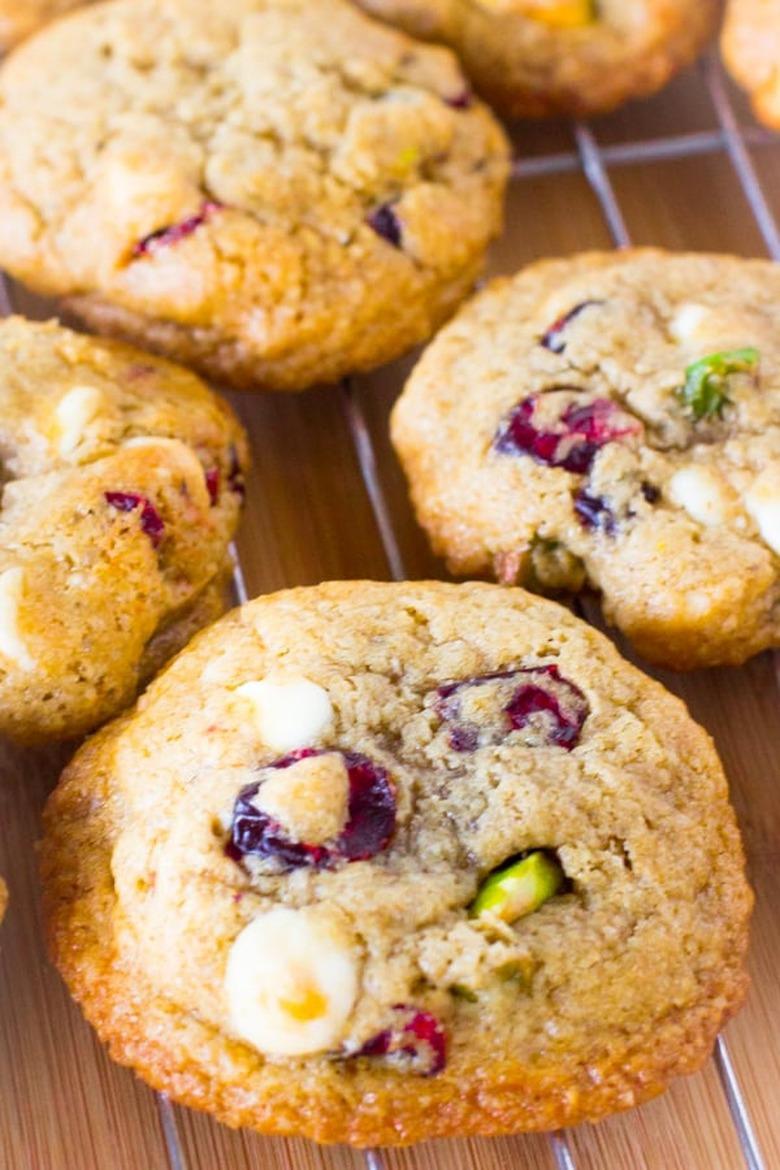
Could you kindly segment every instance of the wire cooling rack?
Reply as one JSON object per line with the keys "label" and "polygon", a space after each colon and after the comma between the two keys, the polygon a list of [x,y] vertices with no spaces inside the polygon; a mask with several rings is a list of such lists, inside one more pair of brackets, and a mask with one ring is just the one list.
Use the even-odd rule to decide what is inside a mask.
{"label": "wire cooling rack", "polygon": [[[617,143],[600,143],[597,132],[584,122],[572,125],[574,150],[518,159],[513,168],[514,183],[575,172],[584,175],[596,199],[615,247],[630,247],[631,237],[610,173],[611,169],[627,165],[650,164],[708,154],[725,154],[734,170],[769,256],[780,261],[780,230],[752,159],[751,150],[779,142],[777,136],[756,126],[742,123],[732,102],[719,62],[713,56],[702,62],[702,79],[718,124],[716,129]],[[340,389],[341,403],[391,576],[400,580],[407,576],[400,541],[379,472],[377,452],[361,397],[355,384],[345,380]],[[714,1061],[746,1170],[771,1170],[761,1152],[743,1090],[726,1040],[721,1036],[715,1046]],[[170,1170],[188,1170],[188,1161],[179,1132],[175,1109],[164,1094],[155,1094]],[[550,1151],[557,1170],[577,1170],[577,1156],[565,1131],[549,1134]],[[233,591],[236,603],[243,603],[249,598],[239,557],[233,547]],[[380,1150],[369,1150],[364,1153],[364,1170],[386,1170],[386,1159]],[[0,274],[0,315],[13,312],[12,298],[6,280]]]}

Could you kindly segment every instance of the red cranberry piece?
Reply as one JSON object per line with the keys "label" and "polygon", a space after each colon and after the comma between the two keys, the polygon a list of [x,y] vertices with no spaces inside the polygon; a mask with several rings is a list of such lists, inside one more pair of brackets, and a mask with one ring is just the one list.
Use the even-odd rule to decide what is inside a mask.
{"label": "red cranberry piece", "polygon": [[154,376],[157,372],[154,366],[142,363],[132,363],[125,371],[125,376],[128,380],[132,381],[145,379]]}
{"label": "red cranberry piece", "polygon": [[400,249],[402,245],[402,226],[400,220],[391,204],[387,203],[381,205],[368,215],[366,222],[376,233],[394,247]]}
{"label": "red cranberry piece", "polygon": [[[579,741],[583,724],[589,712],[587,701],[582,691],[559,673],[557,666],[549,665],[527,672],[537,679],[520,686],[505,709],[512,730],[518,730],[526,726],[535,713],[545,713],[552,716],[548,732],[550,741],[570,751]],[[562,701],[560,696],[540,684],[545,680],[554,682],[562,690],[568,691],[567,701]]]}
{"label": "red cranberry piece", "polygon": [[220,483],[220,471],[218,467],[213,467],[205,470],[205,480],[207,489],[212,507],[216,505],[219,499]]}
{"label": "red cranberry piece", "polygon": [[566,345],[564,334],[567,327],[573,321],[587,308],[605,303],[599,300],[586,300],[576,305],[570,310],[560,316],[542,336],[540,343],[543,347],[557,354],[564,352]]}
{"label": "red cranberry piece", "polygon": [[617,524],[617,518],[604,497],[593,495],[582,489],[574,497],[574,510],[581,523],[587,528],[600,530],[610,536],[614,534]]}
{"label": "red cranberry piece", "polygon": [[231,491],[237,494],[243,499],[246,494],[246,489],[244,475],[235,445],[231,445],[230,450],[230,461],[228,475],[228,485]]}
{"label": "red cranberry piece", "polygon": [[[436,710],[443,721],[450,725],[449,742],[454,751],[463,752],[474,751],[480,746],[501,743],[511,731],[524,729],[533,720],[542,730],[544,743],[557,745],[570,752],[579,742],[583,725],[589,713],[589,705],[583,692],[560,673],[556,664],[501,671],[445,684],[438,688]],[[493,686],[495,690],[495,710],[480,710],[480,720],[470,720],[463,710],[463,700],[471,689]]]}
{"label": "red cranberry piece", "polygon": [[[285,869],[302,867],[329,868],[341,862],[352,862],[371,859],[387,847],[395,831],[396,803],[394,787],[386,770],[368,758],[357,753],[340,753],[347,769],[349,784],[348,819],[343,830],[330,846],[309,844],[289,839],[281,825],[265,814],[253,802],[261,785],[257,783],[245,787],[239,794],[234,807],[230,839],[226,847],[227,855],[237,862],[247,855],[272,859]],[[300,760],[327,753],[316,749],[300,749],[268,766],[272,770],[285,769]]]}
{"label": "red cranberry piece", "polygon": [[223,209],[223,205],[213,200],[204,200],[199,211],[195,214],[178,223],[172,224],[151,233],[136,243],[133,249],[133,257],[149,256],[166,247],[176,244],[193,233],[211,218],[214,214]]}
{"label": "red cranberry piece", "polygon": [[446,105],[457,110],[465,110],[472,107],[474,100],[474,96],[472,91],[468,87],[464,87],[461,91],[449,97],[443,99]]}
{"label": "red cranberry piece", "polygon": [[388,1062],[403,1071],[413,1072],[426,1077],[436,1075],[444,1069],[446,1062],[446,1033],[440,1022],[429,1012],[420,1010],[408,1005],[396,1005],[392,1008],[395,1017],[392,1025],[372,1038],[354,1056],[386,1057]]}
{"label": "red cranberry piece", "polygon": [[581,405],[573,402],[563,411],[555,430],[542,430],[536,425],[535,416],[541,399],[541,395],[533,395],[519,402],[503,421],[494,440],[494,448],[502,454],[528,454],[540,462],[578,474],[587,474],[600,449],[610,443],[638,434],[642,428],[640,422],[624,411],[613,400],[600,398]]}
{"label": "red cranberry piece", "polygon": [[478,727],[473,726],[455,726],[450,729],[449,742],[453,750],[460,752],[474,752],[479,746],[479,741],[480,737]]}
{"label": "red cranberry piece", "polygon": [[104,497],[110,506],[121,512],[130,512],[140,508],[141,512],[140,521],[142,531],[149,537],[154,547],[158,546],[164,535],[164,522],[154,505],[145,497],[136,493],[129,493],[118,491],[105,491]]}

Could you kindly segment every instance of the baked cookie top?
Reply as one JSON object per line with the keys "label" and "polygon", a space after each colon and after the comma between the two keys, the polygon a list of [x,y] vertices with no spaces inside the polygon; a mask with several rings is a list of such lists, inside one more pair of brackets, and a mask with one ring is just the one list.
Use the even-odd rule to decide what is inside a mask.
{"label": "baked cookie top", "polygon": [[757,116],[771,127],[780,128],[780,0],[729,0],[722,34],[721,46],[725,62],[737,82],[745,88],[750,96]]}
{"label": "baked cookie top", "polygon": [[72,299],[71,308],[99,331],[122,334],[236,384],[293,390],[381,363],[429,335],[469,290],[480,268],[485,245],[498,228],[508,152],[502,131],[485,107],[473,100],[454,57],[371,21],[344,0],[223,0],[113,0],[58,21],[17,51],[0,72],[0,262],[37,291]]}
{"label": "baked cookie top", "polygon": [[780,332],[777,313],[780,267],[766,261],[639,250],[542,262],[491,286],[472,301],[427,350],[394,410],[393,435],[421,522],[454,571],[468,575],[491,569],[499,579],[550,589],[577,589],[586,581],[602,591],[606,615],[652,660],[678,667],[739,662],[780,640]]}
{"label": "baked cookie top", "polygon": [[49,21],[89,0],[0,0],[0,51],[5,51]]}
{"label": "baked cookie top", "polygon": [[700,51],[709,36],[714,34],[720,7],[718,0],[358,0],[366,10],[421,37],[442,41],[455,49],[479,91],[505,115],[522,117],[555,114],[587,115],[607,110],[628,99],[653,93]]}
{"label": "baked cookie top", "polygon": [[68,984],[116,1059],[133,1066],[154,1085],[233,1124],[360,1145],[549,1127],[600,1116],[658,1093],[672,1075],[699,1067],[723,1021],[742,1000],[749,892],[723,774],[710,740],[676,699],[621,659],[608,640],[552,602],[487,584],[349,582],[293,590],[257,599],[198,637],[127,714],[80,750],[48,806],[42,855],[51,951]]}
{"label": "baked cookie top", "polygon": [[189,372],[125,346],[80,335],[58,326],[8,318],[0,322],[0,448],[4,483],[0,513],[0,732],[24,740],[74,736],[92,728],[131,702],[140,683],[198,627],[221,612],[218,584],[224,572],[228,543],[237,525],[247,456],[244,434],[230,409]]}

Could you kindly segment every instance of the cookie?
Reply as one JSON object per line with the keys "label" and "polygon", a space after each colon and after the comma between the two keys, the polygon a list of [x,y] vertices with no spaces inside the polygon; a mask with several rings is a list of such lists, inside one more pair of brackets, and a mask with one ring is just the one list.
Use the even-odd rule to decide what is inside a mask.
{"label": "cookie", "polygon": [[780,129],[780,0],[729,0],[721,41],[721,48],[725,62],[733,77],[749,94],[757,117],[769,126]]}
{"label": "cookie", "polygon": [[228,545],[238,522],[247,457],[245,436],[229,407],[186,371],[124,345],[79,335],[58,326],[10,318],[0,321],[0,437],[4,480],[0,521],[0,734],[31,742],[78,735],[93,728],[132,702],[137,690],[194,632],[223,612]]}
{"label": "cookie", "polygon": [[508,162],[505,138],[489,111],[472,100],[454,57],[444,49],[423,46],[367,18],[343,0],[225,0],[217,6],[210,0],[113,0],[62,20],[19,49],[0,74],[0,263],[38,292],[66,299],[69,309],[99,332],[121,335],[239,386],[293,391],[382,363],[429,336],[469,290],[481,267],[485,246],[498,228]]}
{"label": "cookie", "polygon": [[427,349],[396,406],[392,424],[394,443],[406,471],[419,520],[455,574],[493,573],[500,581],[575,592],[586,583],[601,591],[605,613],[648,660],[678,668],[741,662],[764,648],[780,645],[780,332],[776,308],[780,291],[780,266],[724,256],[672,254],[642,249],[543,262],[488,286]]}
{"label": "cookie", "polygon": [[3,920],[7,906],[8,898],[7,886],[2,878],[0,878],[0,923]]}
{"label": "cookie", "polygon": [[0,0],[0,52],[10,48],[43,25],[84,2],[84,0]]}
{"label": "cookie", "polygon": [[560,114],[586,116],[607,111],[629,99],[652,94],[695,58],[714,31],[720,7],[718,0],[358,0],[364,9],[421,37],[444,42],[456,50],[476,89],[503,114],[512,117],[535,117]]}
{"label": "cookie", "polygon": [[50,950],[71,991],[114,1056],[177,1100],[261,1131],[371,1147],[443,1136],[510,1133],[589,1121],[654,1096],[676,1075],[696,1070],[745,992],[744,954],[751,899],[723,773],[710,740],[677,700],[620,658],[609,641],[551,601],[488,584],[349,582],[291,590],[257,599],[199,636],[152,685],[134,710],[100,733],[78,753],[48,805],[41,853]]}

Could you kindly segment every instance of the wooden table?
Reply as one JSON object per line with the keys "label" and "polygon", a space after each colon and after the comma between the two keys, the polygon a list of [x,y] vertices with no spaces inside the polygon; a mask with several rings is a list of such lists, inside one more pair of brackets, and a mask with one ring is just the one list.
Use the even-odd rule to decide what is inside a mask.
{"label": "wooden table", "polygon": [[[635,1112],[552,1139],[542,1136],[431,1145],[369,1155],[367,1170],[627,1170],[735,1170],[780,1167],[780,711],[775,658],[765,653],[742,669],[662,677],[715,736],[731,781],[757,895],[751,962],[754,983],[746,1009],[726,1032],[728,1050],[696,1077],[678,1082],[666,1096]],[[363,1154],[236,1133],[165,1101],[109,1062],[46,962],[41,943],[35,854],[40,808],[68,752],[25,752],[0,747],[0,872],[7,876],[12,900],[0,938],[0,1170],[365,1170]],[[719,74],[696,69],[652,101],[628,108],[588,129],[563,126],[523,127],[515,137],[521,164],[510,194],[506,235],[493,252],[492,270],[508,272],[536,257],[625,242],[762,255],[780,243],[772,238],[771,212],[780,218],[780,140],[758,132],[737,98],[738,119],[747,129],[748,150],[730,125],[732,106],[712,103],[719,95]],[[255,458],[239,549],[249,595],[326,579],[444,576],[410,515],[402,479],[387,442],[387,414],[411,362],[404,361],[352,386],[297,396],[234,396],[250,434]],[[752,164],[766,191],[763,239],[754,212],[762,213],[760,197],[750,186]],[[14,307],[43,316],[47,309],[12,290]],[[675,140],[638,151],[635,144],[661,137]],[[734,1120],[752,1125],[756,1144],[739,1132]],[[742,1091],[748,1116],[740,1115],[733,1093]]]}

